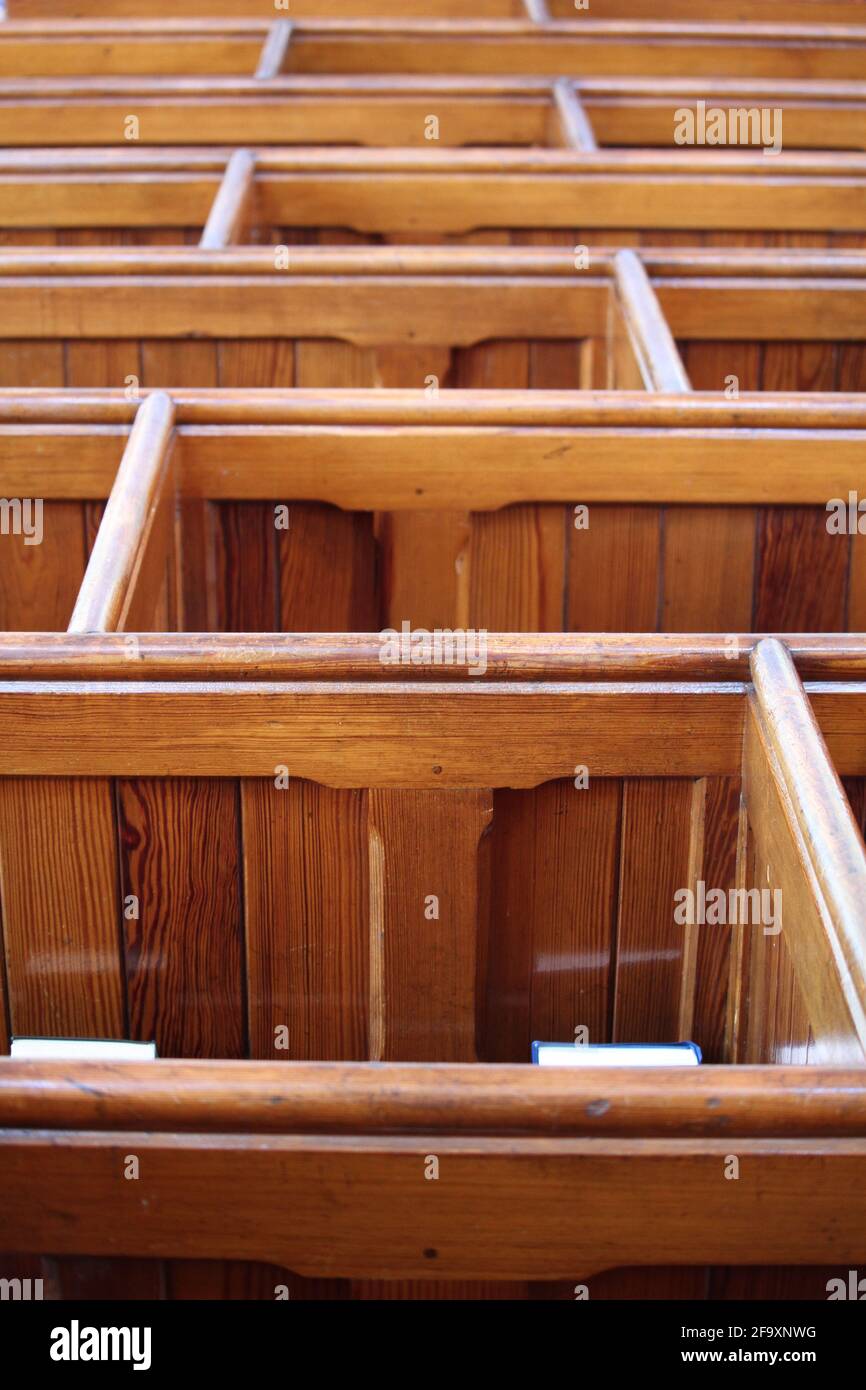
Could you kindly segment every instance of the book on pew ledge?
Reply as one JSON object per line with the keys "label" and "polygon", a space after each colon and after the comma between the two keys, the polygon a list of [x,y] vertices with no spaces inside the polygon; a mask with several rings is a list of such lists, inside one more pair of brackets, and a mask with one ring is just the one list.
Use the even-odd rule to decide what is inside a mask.
{"label": "book on pew ledge", "polygon": [[104,1061],[144,1061],[156,1059],[156,1043],[132,1042],[108,1039],[26,1038],[12,1038],[10,1053],[12,1060],[61,1061],[65,1060]]}
{"label": "book on pew ledge", "polygon": [[669,1044],[589,1044],[532,1042],[532,1063],[542,1066],[601,1067],[650,1067],[693,1066],[702,1063],[701,1049],[692,1042]]}

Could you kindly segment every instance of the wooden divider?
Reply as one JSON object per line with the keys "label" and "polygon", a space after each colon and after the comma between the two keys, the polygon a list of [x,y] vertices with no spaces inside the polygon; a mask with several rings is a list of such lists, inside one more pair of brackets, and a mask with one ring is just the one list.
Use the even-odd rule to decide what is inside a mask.
{"label": "wooden divider", "polygon": [[[721,397],[716,394],[441,391],[433,401],[423,392],[381,390],[378,394],[293,389],[283,393],[180,391],[170,464],[186,532],[203,536],[199,549],[169,531],[172,487],[163,493],[161,537],[172,560],[167,602],[187,584],[184,611],[152,610],[131,627],[348,632],[412,626],[561,632],[563,628],[741,630],[758,600],[767,625],[855,626],[856,608],[848,616],[845,581],[856,597],[859,581],[849,534],[830,534],[828,505],[859,490],[866,412],[857,395],[816,394]],[[65,627],[83,569],[82,555],[56,543],[55,511],[97,507],[112,491],[126,425],[135,407],[122,393],[0,393],[0,489],[6,496],[45,498],[45,554],[10,537],[2,587],[9,628]],[[792,607],[785,573],[811,553],[844,582],[824,594],[820,613]],[[61,589],[71,568],[69,607],[60,617],[17,603],[28,582],[31,550],[40,553],[41,569]],[[755,542],[754,504],[766,506],[767,526]],[[288,509],[286,530],[275,530],[277,498]],[[246,546],[241,569],[229,559],[234,543]],[[580,505],[588,507],[586,528],[571,526]],[[499,566],[503,543],[512,554],[504,577]],[[662,508],[666,565],[660,575]],[[405,379],[419,369],[410,354]],[[744,571],[732,585],[732,564]],[[812,549],[803,552],[806,525]]]}
{"label": "wooden divider", "polygon": [[272,79],[280,75],[284,67],[291,40],[293,26],[291,20],[280,19],[274,21],[269,29],[255,73],[256,80],[261,81]]}
{"label": "wooden divider", "polygon": [[158,391],[141,403],[116,477],[69,624],[69,632],[147,630],[154,622],[167,580],[166,568],[173,554],[175,492],[171,453],[175,412],[170,397]]}
{"label": "wooden divider", "polygon": [[[781,901],[781,929],[808,1019],[810,1056],[838,1064],[863,1061],[866,1044],[866,953],[863,930],[863,904],[866,893],[866,856],[862,839],[791,659],[781,643],[765,640],[752,653],[754,692],[749,699],[744,758],[744,796],[755,844],[754,888],[763,893],[777,890]],[[753,998],[749,1030],[760,1027],[768,1001]],[[752,960],[752,989],[764,984],[759,975],[765,964]]]}
{"label": "wooden divider", "polygon": [[643,265],[630,250],[621,250],[614,257],[614,281],[628,341],[644,385],[648,390],[672,393],[688,392],[691,388],[687,375],[669,327]]}
{"label": "wooden divider", "polygon": [[199,243],[202,250],[218,250],[240,242],[251,216],[251,205],[254,199],[255,155],[247,150],[235,150],[229,158],[222,181],[213,203]]}

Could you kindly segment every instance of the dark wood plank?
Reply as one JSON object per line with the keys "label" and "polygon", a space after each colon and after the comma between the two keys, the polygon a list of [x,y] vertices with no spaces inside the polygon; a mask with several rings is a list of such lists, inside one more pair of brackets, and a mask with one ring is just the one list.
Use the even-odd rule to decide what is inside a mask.
{"label": "dark wood plank", "polygon": [[3,922],[11,1033],[21,1035],[120,1039],[127,1036],[121,969],[115,827],[112,787],[108,780],[55,778],[50,780],[0,778],[0,872],[3,889]]}
{"label": "dark wood plank", "polygon": [[138,917],[124,915],[124,937],[131,1037],[156,1042],[161,1057],[243,1057],[246,1051],[243,987],[243,940],[241,919],[237,785],[229,780],[175,779],[122,781],[118,785],[123,895],[137,898]]}

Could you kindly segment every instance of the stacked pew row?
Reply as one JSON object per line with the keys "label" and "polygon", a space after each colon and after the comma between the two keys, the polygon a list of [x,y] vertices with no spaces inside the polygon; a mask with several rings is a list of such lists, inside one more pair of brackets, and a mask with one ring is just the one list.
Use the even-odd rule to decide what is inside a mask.
{"label": "stacked pew row", "polygon": [[[1,1273],[42,1271],[53,1296],[331,1298],[816,1297],[866,1254],[866,848],[866,564],[859,521],[866,433],[866,43],[859,0],[821,6],[750,0],[732,23],[704,28],[705,6],[668,4],[660,20],[621,0],[587,18],[563,3],[486,3],[467,21],[445,0],[416,23],[344,2],[274,20],[273,6],[157,4],[91,19],[86,2],[11,1],[0,44],[0,728],[0,1051],[16,1036],[153,1040],[163,1061],[133,1065],[0,1063]],[[705,1066],[691,1073],[561,1072],[527,1066],[535,1038],[699,1043]],[[690,149],[670,143],[677,108],[700,101],[780,109],[785,148]],[[725,902],[722,919],[677,918],[674,903],[714,887]],[[141,1183],[123,1179],[129,1153],[142,1158]],[[431,1154],[448,1182],[426,1182]]]}

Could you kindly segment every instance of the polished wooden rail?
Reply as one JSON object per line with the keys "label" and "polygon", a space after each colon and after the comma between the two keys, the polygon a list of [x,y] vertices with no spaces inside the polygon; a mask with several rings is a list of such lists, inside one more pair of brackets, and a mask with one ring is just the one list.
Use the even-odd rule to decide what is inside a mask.
{"label": "polished wooden rail", "polygon": [[[782,112],[782,158],[797,150],[862,151],[866,145],[866,112],[862,80],[665,76],[560,77],[412,75],[385,73],[373,76],[284,73],[266,80],[240,76],[111,77],[100,71],[90,76],[0,77],[0,131],[6,146],[117,146],[135,154],[136,146],[237,144],[265,146],[314,143],[416,147],[416,152],[476,145],[555,148],[572,144],[562,120],[563,105],[583,111],[580,144],[591,150],[589,135],[610,153],[617,147],[663,147],[683,163],[693,149],[673,144],[683,109],[697,113],[699,100],[709,109]],[[720,171],[734,151],[711,149]],[[770,179],[776,161],[762,158],[763,174]],[[64,102],[64,123],[55,120],[57,101]],[[759,141],[750,125],[747,141]]]}
{"label": "polished wooden rail", "polygon": [[[863,1137],[748,1138],[731,1132],[720,1138],[478,1137],[424,1128],[399,1135],[203,1132],[34,1128],[28,1127],[0,1129],[0,1168],[5,1239],[15,1250],[44,1240],[56,1253],[258,1259],[318,1277],[576,1280],[616,1264],[735,1262],[744,1258],[781,1263],[854,1264],[862,1254],[866,1215],[860,1174],[866,1150]],[[132,1196],[123,1176],[124,1157],[134,1153],[142,1167]],[[734,1146],[742,1166],[739,1183],[719,1179]],[[434,1149],[442,1181],[425,1184],[424,1171]],[[447,1095],[447,1073],[430,1109],[442,1111]],[[618,1089],[605,1076],[602,1097]],[[363,1192],[363,1200],[346,1200],[346,1192]],[[120,1109],[135,1108],[121,1095]],[[207,1071],[196,1080],[207,1088]]]}
{"label": "polished wooden rail", "polygon": [[[7,11],[12,18],[94,18],[104,22],[107,17],[140,19],[148,16],[170,18],[177,16],[272,18],[273,0],[146,0],[8,0]],[[532,18],[536,23],[569,19],[579,24],[589,17],[571,0],[429,0],[424,13],[431,19],[462,19],[469,13],[474,17],[493,19]],[[863,0],[737,0],[735,17],[738,21],[864,24]],[[593,0],[592,15],[603,19],[716,21],[719,16],[714,0]],[[292,12],[300,18],[406,18],[403,0],[292,0]]]}
{"label": "polished wooden rail", "polygon": [[[607,20],[583,15],[577,22],[459,18],[446,21],[427,19],[309,19],[292,15],[293,29],[282,59],[289,71],[309,73],[536,74],[573,77],[596,75],[723,76],[861,80],[866,72],[866,29],[858,24],[795,23],[787,15],[777,23],[697,22],[685,20]],[[50,23],[10,19],[0,30],[0,72],[36,77],[64,74],[254,74],[271,36],[274,10],[268,18],[141,19],[136,22],[52,19]]]}

